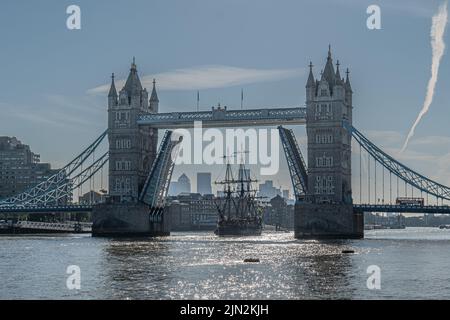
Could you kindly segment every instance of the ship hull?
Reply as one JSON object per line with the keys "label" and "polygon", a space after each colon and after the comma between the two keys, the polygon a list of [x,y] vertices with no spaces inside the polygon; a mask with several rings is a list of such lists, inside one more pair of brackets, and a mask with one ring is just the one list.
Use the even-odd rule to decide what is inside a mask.
{"label": "ship hull", "polygon": [[260,225],[248,225],[244,226],[228,225],[224,224],[226,225],[222,225],[218,226],[214,233],[218,236],[260,236],[262,232],[262,226]]}

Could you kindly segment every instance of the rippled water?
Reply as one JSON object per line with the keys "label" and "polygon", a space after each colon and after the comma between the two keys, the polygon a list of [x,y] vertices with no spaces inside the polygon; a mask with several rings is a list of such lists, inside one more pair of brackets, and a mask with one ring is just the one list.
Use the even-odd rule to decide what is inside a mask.
{"label": "rippled water", "polygon": [[[134,240],[117,240],[92,238],[87,235],[45,236],[0,236],[0,298],[63,299],[252,299],[357,299],[404,298],[450,299],[450,231],[428,228],[409,228],[405,230],[389,230],[367,231],[365,240],[324,242],[295,240],[292,233],[281,233],[269,232],[260,237],[242,238],[218,238],[209,232],[189,233],[173,233],[171,237]],[[66,286],[66,268],[70,265],[78,265],[81,269],[81,290],[68,290]],[[378,265],[381,269],[381,290],[369,290],[365,284],[369,275],[365,272],[370,265]],[[243,263],[244,258],[259,258],[261,263]],[[342,254],[342,249],[353,249],[355,254]]]}

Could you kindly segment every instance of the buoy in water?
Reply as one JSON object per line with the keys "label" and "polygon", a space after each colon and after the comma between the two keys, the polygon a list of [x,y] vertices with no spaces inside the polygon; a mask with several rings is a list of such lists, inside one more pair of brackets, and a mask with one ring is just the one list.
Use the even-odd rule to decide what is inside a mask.
{"label": "buoy in water", "polygon": [[248,258],[244,259],[244,262],[249,263],[253,263],[260,262],[260,260],[256,258]]}
{"label": "buoy in water", "polygon": [[344,254],[347,254],[354,253],[354,250],[350,250],[349,249],[345,250],[342,250],[343,255]]}

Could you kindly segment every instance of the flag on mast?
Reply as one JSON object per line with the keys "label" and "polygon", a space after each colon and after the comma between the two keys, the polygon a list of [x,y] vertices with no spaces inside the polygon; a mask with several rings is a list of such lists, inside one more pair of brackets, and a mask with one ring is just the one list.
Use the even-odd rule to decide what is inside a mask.
{"label": "flag on mast", "polygon": [[243,104],[244,96],[243,89],[241,89],[241,109],[243,109]]}
{"label": "flag on mast", "polygon": [[199,91],[197,91],[197,111],[199,111],[199,102],[200,100]]}

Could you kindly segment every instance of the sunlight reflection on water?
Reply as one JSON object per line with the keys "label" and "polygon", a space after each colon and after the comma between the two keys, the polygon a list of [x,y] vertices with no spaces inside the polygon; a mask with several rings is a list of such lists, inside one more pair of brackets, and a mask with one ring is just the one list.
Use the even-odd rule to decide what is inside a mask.
{"label": "sunlight reflection on water", "polygon": [[[384,230],[368,231],[364,240],[334,241],[295,240],[292,233],[267,232],[260,237],[236,238],[219,238],[208,232],[184,233],[173,233],[171,237],[148,239],[128,239],[114,240],[92,238],[85,235],[0,237],[0,270],[3,284],[0,288],[0,298],[63,299],[88,299],[92,298],[113,299],[359,299],[398,298],[450,298],[450,274],[446,271],[450,261],[450,232],[431,228],[409,228],[405,230]],[[83,287],[78,291],[68,290],[65,285],[67,277],[66,272],[67,265],[80,265]],[[367,267],[374,264],[380,266],[382,274],[382,290],[370,290],[366,288]],[[245,258],[258,258],[260,263],[244,263]],[[353,249],[355,254],[342,254],[343,249]]]}

